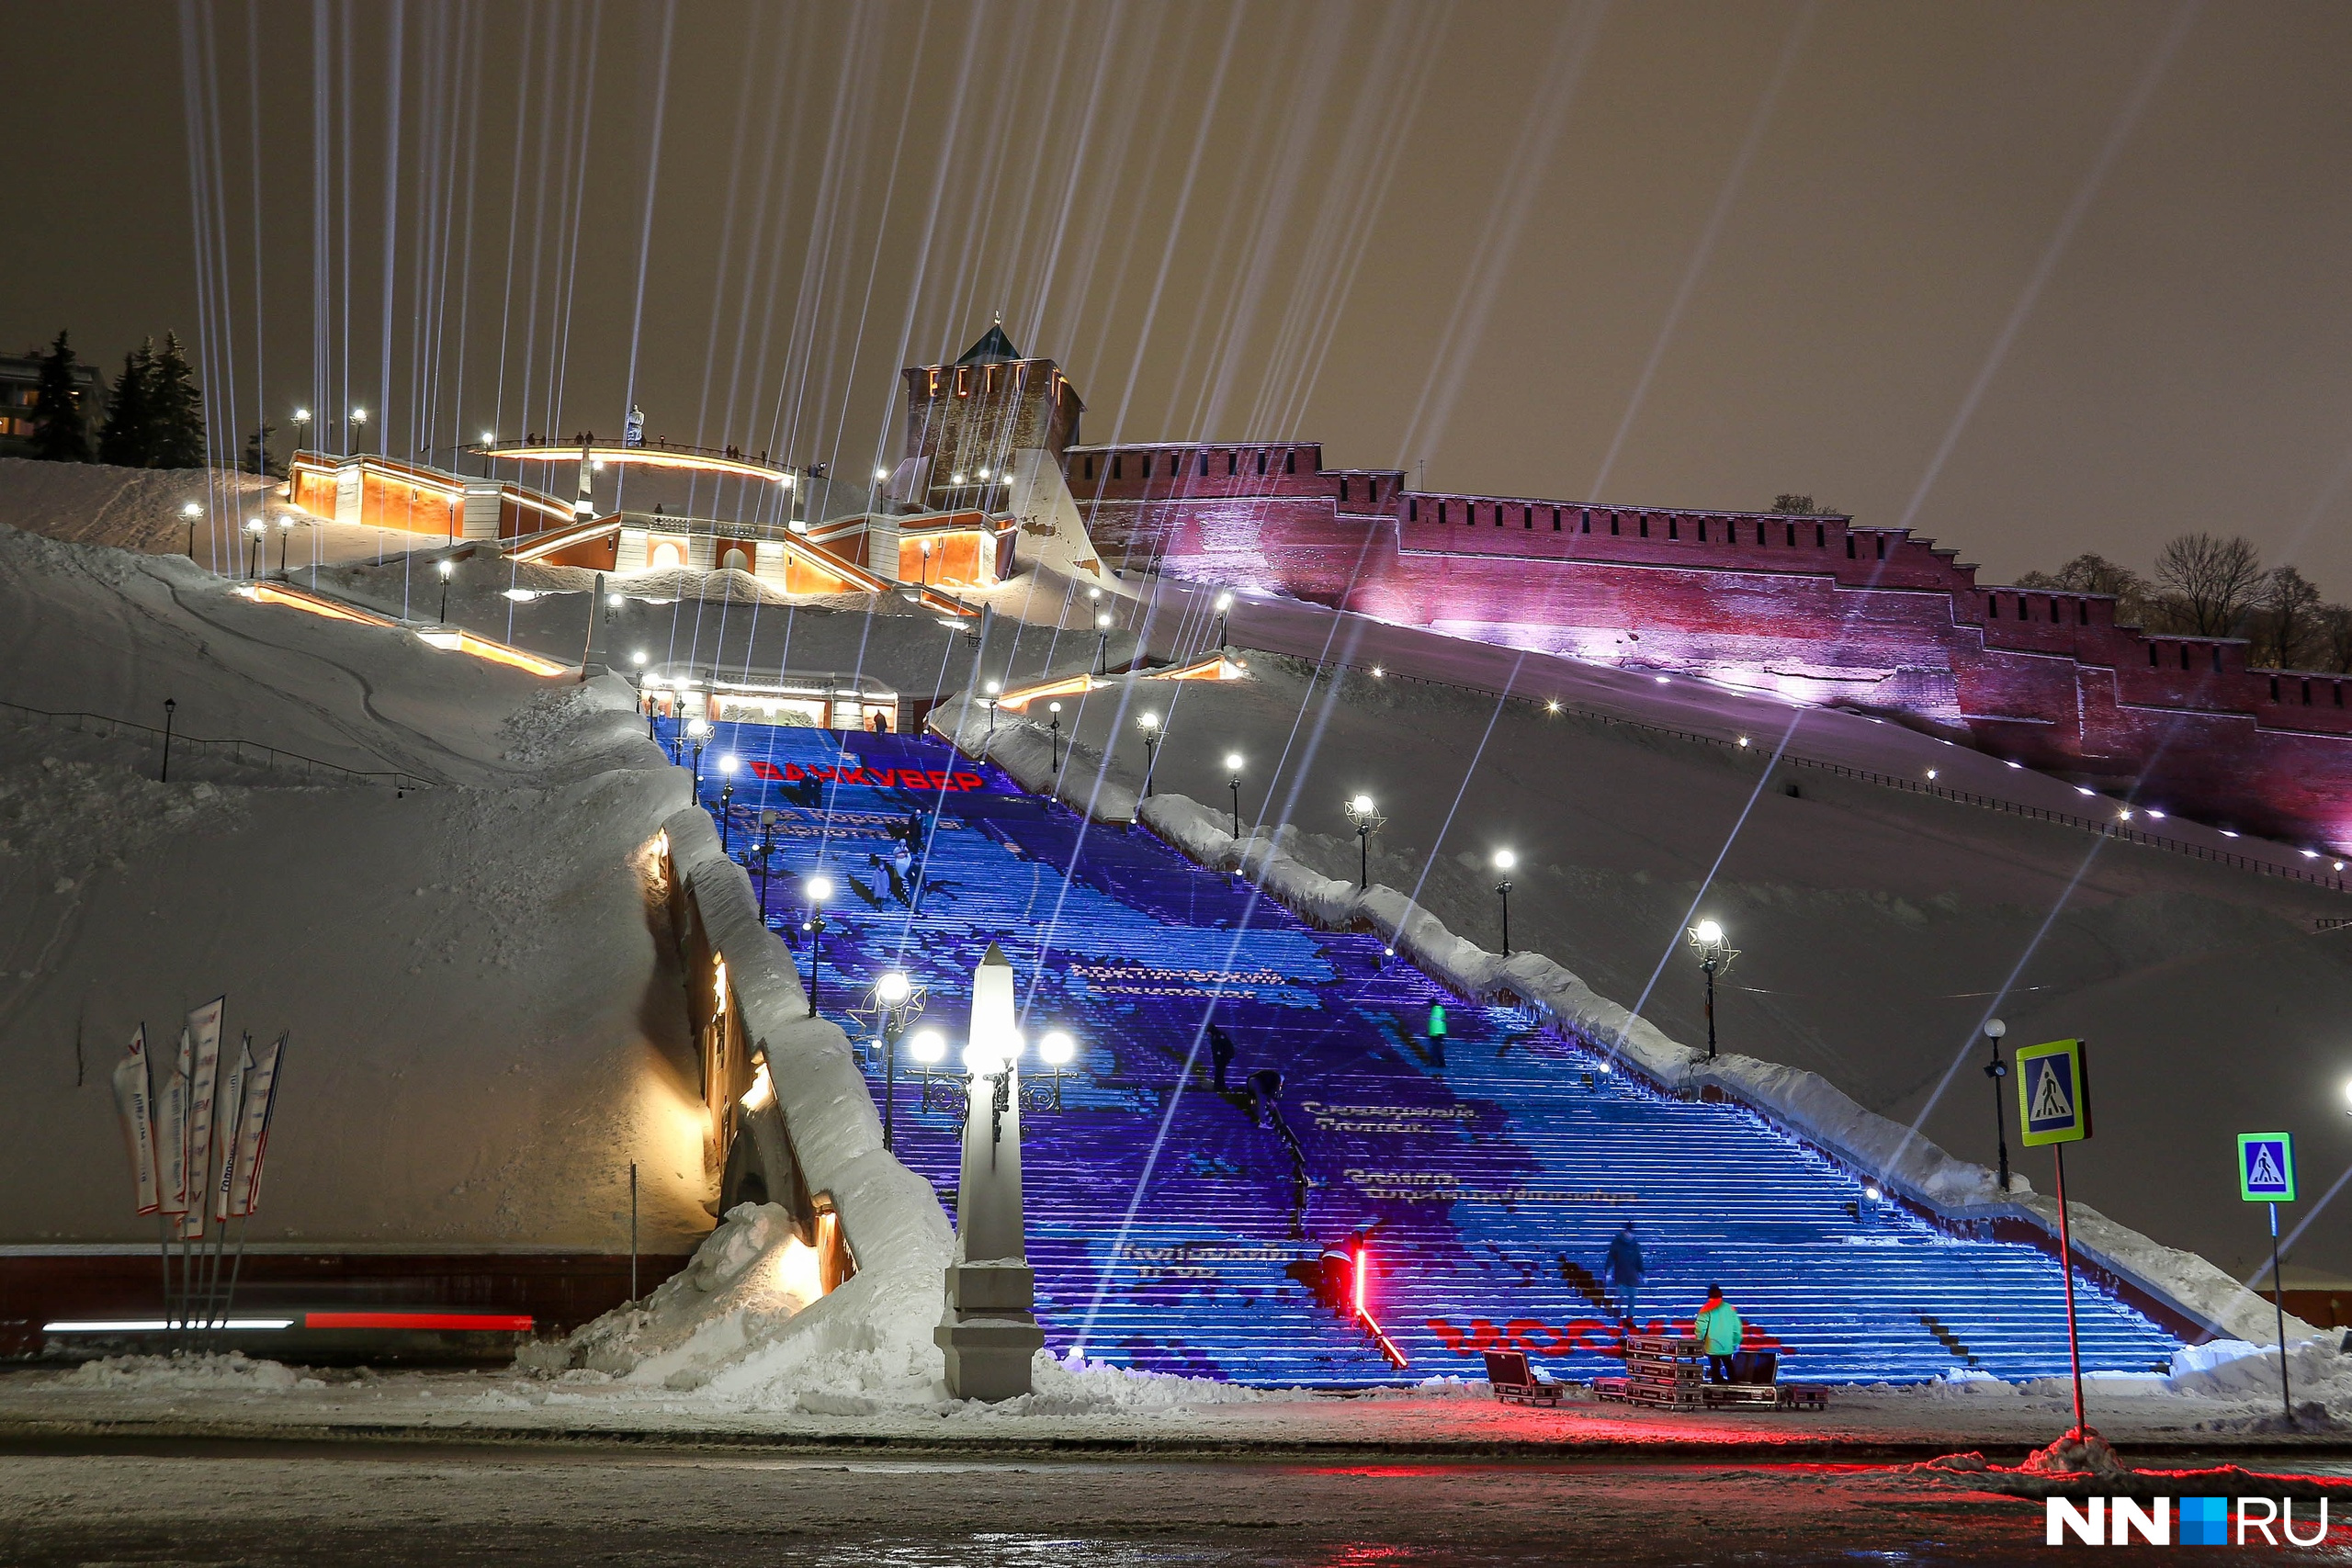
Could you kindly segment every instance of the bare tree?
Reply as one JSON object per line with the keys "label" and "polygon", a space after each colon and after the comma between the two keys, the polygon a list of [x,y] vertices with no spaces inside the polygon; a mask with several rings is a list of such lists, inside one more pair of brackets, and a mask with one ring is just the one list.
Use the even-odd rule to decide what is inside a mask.
{"label": "bare tree", "polygon": [[2177,536],[2165,545],[2156,558],[2155,582],[2179,601],[2187,630],[2198,636],[2233,636],[2253,604],[2264,576],[2256,548],[2242,536],[2224,538],[2200,532]]}
{"label": "bare tree", "polygon": [[2310,669],[2315,651],[2312,647],[2319,632],[2320,591],[2292,566],[2280,566],[2267,573],[2262,581],[2255,613],[2253,661],[2279,669]]}
{"label": "bare tree", "polygon": [[2317,667],[2335,672],[2352,672],[2352,608],[2335,604],[2322,604],[2314,614]]}
{"label": "bare tree", "polygon": [[2017,586],[2112,596],[2117,600],[2116,619],[2120,625],[2142,625],[2148,620],[2154,595],[2151,583],[2137,572],[2095,553],[2084,553],[2069,560],[2054,573],[2033,571],[2018,577]]}

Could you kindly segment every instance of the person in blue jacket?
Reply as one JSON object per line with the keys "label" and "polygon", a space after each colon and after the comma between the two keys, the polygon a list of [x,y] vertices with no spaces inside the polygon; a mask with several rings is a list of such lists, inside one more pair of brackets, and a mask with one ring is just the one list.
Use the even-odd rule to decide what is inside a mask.
{"label": "person in blue jacket", "polygon": [[1634,1222],[1628,1220],[1611,1241],[1605,1255],[1603,1273],[1608,1281],[1616,1288],[1622,1299],[1622,1320],[1627,1324],[1636,1323],[1640,1286],[1646,1272],[1645,1259],[1635,1236]]}

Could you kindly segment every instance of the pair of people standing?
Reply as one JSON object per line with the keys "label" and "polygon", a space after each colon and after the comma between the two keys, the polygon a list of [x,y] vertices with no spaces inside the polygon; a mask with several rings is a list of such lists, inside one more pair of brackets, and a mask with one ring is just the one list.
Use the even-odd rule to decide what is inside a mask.
{"label": "pair of people standing", "polygon": [[[1738,1312],[1724,1299],[1720,1284],[1710,1284],[1705,1304],[1693,1321],[1693,1334],[1701,1342],[1701,1352],[1707,1357],[1709,1381],[1724,1384],[1734,1381],[1734,1357],[1739,1353],[1746,1327]],[[1638,1297],[1647,1267],[1631,1221],[1626,1221],[1611,1244],[1604,1259],[1604,1275],[1622,1299],[1622,1321],[1630,1327],[1637,1322]]]}

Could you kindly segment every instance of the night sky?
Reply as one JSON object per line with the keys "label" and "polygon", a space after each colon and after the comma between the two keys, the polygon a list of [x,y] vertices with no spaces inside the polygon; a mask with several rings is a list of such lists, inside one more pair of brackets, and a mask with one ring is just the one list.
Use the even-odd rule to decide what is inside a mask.
{"label": "night sky", "polygon": [[2352,598],[2352,8],[2340,5],[1063,5],[205,4],[0,6],[0,60],[10,62],[8,212],[0,232],[0,343],[14,350],[64,328],[110,367],[141,334],[174,327],[198,345],[221,440],[297,406],[374,409],[394,451],[501,432],[616,430],[633,393],[656,434],[868,468],[898,399],[897,367],[956,354],[1001,310],[1018,345],[1064,363],[1087,398],[1089,439],[1318,438],[1333,465],[1427,465],[1430,485],[1576,500],[1740,508],[1798,490],[1873,524],[1912,523],[2002,579],[2092,548],[2142,568],[2179,530],[2239,532]]}

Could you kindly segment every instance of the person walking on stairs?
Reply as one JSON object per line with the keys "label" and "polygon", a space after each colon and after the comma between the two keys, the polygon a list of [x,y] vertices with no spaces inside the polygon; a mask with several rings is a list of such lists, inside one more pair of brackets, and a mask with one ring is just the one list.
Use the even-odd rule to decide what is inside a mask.
{"label": "person walking on stairs", "polygon": [[1429,1063],[1434,1067],[1442,1068],[1446,1066],[1445,1052],[1445,1039],[1447,1032],[1446,1010],[1442,1001],[1432,1003],[1429,1018],[1426,1035]]}
{"label": "person walking on stairs", "polygon": [[1229,1092],[1227,1076],[1237,1054],[1237,1046],[1227,1032],[1216,1023],[1210,1023],[1207,1032],[1211,1050],[1215,1089],[1221,1094]]}
{"label": "person walking on stairs", "polygon": [[1693,1331],[1701,1341],[1701,1349],[1708,1360],[1707,1382],[1727,1383],[1733,1382],[1732,1361],[1741,1346],[1745,1326],[1739,1314],[1724,1300],[1720,1285],[1710,1284],[1705,1306],[1694,1321]]}
{"label": "person walking on stairs", "polygon": [[1608,1247],[1604,1260],[1604,1275],[1622,1299],[1622,1322],[1628,1326],[1637,1325],[1638,1297],[1641,1284],[1646,1271],[1645,1260],[1634,1234],[1634,1224],[1628,1220]]}

